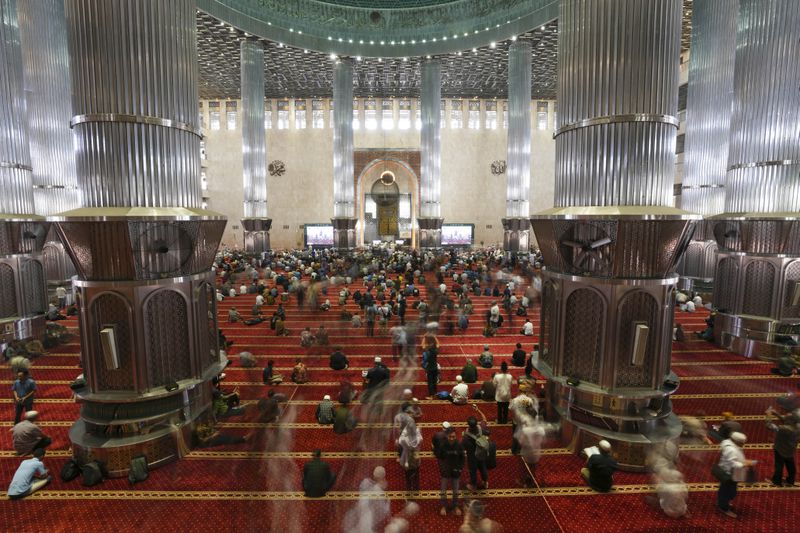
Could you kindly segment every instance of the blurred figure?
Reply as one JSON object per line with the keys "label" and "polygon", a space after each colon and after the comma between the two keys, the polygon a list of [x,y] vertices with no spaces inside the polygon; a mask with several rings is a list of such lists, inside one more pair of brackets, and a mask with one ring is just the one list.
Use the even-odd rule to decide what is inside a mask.
{"label": "blurred figure", "polygon": [[464,521],[458,530],[458,533],[499,533],[503,528],[496,522],[484,517],[485,507],[481,501],[477,500],[471,500],[465,507],[465,514]]}
{"label": "blurred figure", "polygon": [[390,504],[385,495],[385,490],[387,486],[385,469],[379,465],[373,470],[372,477],[364,478],[359,487],[360,496],[358,503],[345,515],[343,533],[376,533],[378,525],[382,523],[390,514]]}

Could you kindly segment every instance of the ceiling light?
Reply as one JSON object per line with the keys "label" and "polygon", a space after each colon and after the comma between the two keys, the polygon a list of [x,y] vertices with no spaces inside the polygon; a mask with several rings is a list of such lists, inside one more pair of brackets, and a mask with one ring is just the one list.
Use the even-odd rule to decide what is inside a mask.
{"label": "ceiling light", "polygon": [[447,36],[443,36],[442,39],[444,41],[448,40],[447,39]]}
{"label": "ceiling light", "polygon": [[304,54],[307,54],[308,52],[308,50],[306,49],[304,49]]}
{"label": "ceiling light", "polygon": [[380,45],[385,45],[385,41],[380,41]]}
{"label": "ceiling light", "polygon": [[293,30],[295,29],[291,28],[288,30],[293,33],[295,31]]}
{"label": "ceiling light", "polygon": [[478,34],[479,32],[479,30],[474,30],[474,34]]}
{"label": "ceiling light", "polygon": [[362,57],[360,56],[356,56],[356,61],[359,61],[359,63],[362,59]]}
{"label": "ceiling light", "polygon": [[431,56],[430,55],[426,55],[426,59],[431,59]]}
{"label": "ceiling light", "polygon": [[426,39],[421,39],[423,40],[420,42],[425,43],[428,41]]}
{"label": "ceiling light", "polygon": [[403,57],[403,61],[405,62],[409,59],[407,57]]}
{"label": "ceiling light", "polygon": [[370,45],[374,45],[374,41],[372,40],[370,40],[369,43]]}
{"label": "ceiling light", "polygon": [[432,37],[432,42],[436,42],[437,40],[438,39],[434,37],[433,39]]}
{"label": "ceiling light", "polygon": [[363,46],[364,42],[363,40],[359,40],[359,44],[362,44]]}
{"label": "ceiling light", "polygon": [[382,58],[378,58],[378,62],[381,63],[382,63]]}
{"label": "ceiling light", "polygon": [[457,33],[456,35],[455,33],[453,36],[453,39],[457,39],[458,37]]}
{"label": "ceiling light", "polygon": [[416,44],[416,40],[413,40],[412,38],[411,43],[412,44]]}
{"label": "ceiling light", "polygon": [[353,41],[352,39],[348,39],[348,43],[351,43],[352,45]]}
{"label": "ceiling light", "polygon": [[330,59],[332,60],[336,60],[337,59],[337,55],[335,53],[331,53],[330,55]]}
{"label": "ceiling light", "polygon": [[472,52],[477,53],[477,48],[472,48]]}
{"label": "ceiling light", "polygon": [[485,31],[488,31],[489,29],[489,27],[485,27]]}
{"label": "ceiling light", "polygon": [[545,26],[541,26],[540,29],[541,30],[545,30]]}
{"label": "ceiling light", "polygon": [[271,22],[267,22],[267,25],[270,26],[273,24]]}
{"label": "ceiling light", "polygon": [[512,36],[511,39],[511,41],[515,41],[517,40],[517,36]]}
{"label": "ceiling light", "polygon": [[391,45],[395,45],[395,41],[393,39],[390,43]]}
{"label": "ceiling light", "polygon": [[328,36],[328,39],[329,41],[333,39],[332,38],[331,36]]}
{"label": "ceiling light", "polygon": [[338,38],[338,42],[343,42],[343,38],[339,37],[341,38]]}
{"label": "ceiling light", "polygon": [[302,31],[300,30],[297,31],[298,34],[302,34]]}
{"label": "ceiling light", "polygon": [[492,41],[489,46],[493,49],[496,48],[496,42]]}
{"label": "ceiling light", "polygon": [[468,36],[468,32],[464,32],[463,35],[463,36],[467,37],[465,36]]}
{"label": "ceiling light", "polygon": [[458,52],[457,53],[458,56],[462,56],[462,52],[460,51]]}

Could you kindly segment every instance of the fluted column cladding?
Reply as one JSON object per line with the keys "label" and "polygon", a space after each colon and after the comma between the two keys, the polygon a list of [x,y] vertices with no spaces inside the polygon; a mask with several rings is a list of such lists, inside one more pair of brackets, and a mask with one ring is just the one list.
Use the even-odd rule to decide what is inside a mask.
{"label": "fluted column cladding", "polygon": [[795,0],[742,0],[740,4],[739,25],[736,46],[733,108],[726,188],[725,211],[729,213],[754,212],[800,212],[800,89],[800,8]]}
{"label": "fluted column cladding", "polygon": [[531,142],[531,62],[532,52],[530,42],[515,42],[509,47],[508,60],[509,69],[508,80],[508,106],[509,104],[507,155],[507,186],[506,213],[507,217],[529,217],[529,205]]}
{"label": "fluted column cladding", "polygon": [[31,164],[29,149],[21,49],[16,0],[0,0],[0,214],[32,214],[34,210]]}
{"label": "fluted column cladding", "polygon": [[441,89],[441,64],[437,61],[424,61],[421,66],[421,131],[420,138],[421,156],[420,217],[426,217],[437,218],[441,216],[441,140],[440,131]]}
{"label": "fluted column cladding", "polygon": [[353,218],[355,213],[354,202],[353,131],[353,65],[349,59],[342,59],[334,65],[333,96],[334,103],[333,122],[334,203],[334,218]]}
{"label": "fluted column cladding", "polygon": [[69,52],[64,5],[63,0],[22,1],[18,6],[25,86],[27,98],[27,121],[29,129],[30,150],[33,172],[33,193],[36,212],[41,215],[48,215],[80,207],[80,194],[77,183],[73,137],[69,122],[72,117]]}
{"label": "fluted column cladding", "polygon": [[707,216],[723,212],[725,195],[724,186],[727,167],[736,44],[736,22],[738,3],[727,0],[707,0],[694,3],[692,18],[692,44],[689,66],[686,123],[685,170],[682,183],[681,208]]}
{"label": "fluted column cladding", "polygon": [[678,0],[647,2],[636,0],[585,1],[579,0],[562,0],[559,20],[558,119],[556,136],[555,203],[557,207],[623,205],[672,206],[676,137],[681,15],[682,2]]}
{"label": "fluted column cladding", "polygon": [[264,54],[263,45],[259,42],[244,40],[241,44],[241,78],[243,157],[244,197],[244,218],[267,218],[267,163],[266,140],[264,125],[265,108],[264,101]]}
{"label": "fluted column cladding", "polygon": [[76,142],[78,177],[85,207],[199,207],[201,202],[198,116],[197,112],[198,74],[196,43],[196,6],[194,0],[175,0],[167,2],[152,0],[129,1],[123,0],[66,0],[66,14],[69,26],[74,116],[72,120]]}

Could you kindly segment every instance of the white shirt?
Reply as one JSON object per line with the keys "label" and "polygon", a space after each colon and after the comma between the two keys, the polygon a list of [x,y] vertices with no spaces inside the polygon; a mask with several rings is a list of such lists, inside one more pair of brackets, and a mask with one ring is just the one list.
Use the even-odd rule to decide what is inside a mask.
{"label": "white shirt", "polygon": [[234,297],[236,296],[236,292],[235,289],[231,288],[229,291],[229,295],[230,297]]}
{"label": "white shirt", "polygon": [[65,298],[67,294],[67,292],[65,288],[61,286],[60,286],[55,290],[57,298]]}
{"label": "white shirt", "polygon": [[513,379],[511,375],[507,373],[498,373],[493,378],[493,382],[496,388],[495,395],[495,401],[500,402],[509,402],[511,398],[511,388]]}
{"label": "white shirt", "polygon": [[741,448],[734,443],[731,439],[726,439],[721,442],[720,449],[720,455],[719,466],[727,473],[732,475],[734,470],[744,466],[745,457]]}
{"label": "white shirt", "polygon": [[498,316],[500,312],[499,309],[499,307],[496,303],[495,305],[491,307],[490,312],[491,315],[494,316]]}
{"label": "white shirt", "polygon": [[533,332],[534,328],[532,322],[526,322],[524,325],[523,330],[523,334],[527,336],[529,336],[533,335]]}
{"label": "white shirt", "polygon": [[467,384],[462,382],[454,386],[451,392],[451,396],[454,403],[458,404],[462,404],[467,403],[469,395],[469,389]]}
{"label": "white shirt", "polygon": [[223,294],[219,291],[217,291],[216,294],[216,298],[218,302],[222,302],[224,298]]}
{"label": "white shirt", "polygon": [[242,283],[239,290],[241,295],[243,295],[247,293],[247,286],[243,284]]}
{"label": "white shirt", "polygon": [[260,306],[264,304],[264,300],[263,296],[259,294],[259,295],[256,296],[256,305],[258,305]]}

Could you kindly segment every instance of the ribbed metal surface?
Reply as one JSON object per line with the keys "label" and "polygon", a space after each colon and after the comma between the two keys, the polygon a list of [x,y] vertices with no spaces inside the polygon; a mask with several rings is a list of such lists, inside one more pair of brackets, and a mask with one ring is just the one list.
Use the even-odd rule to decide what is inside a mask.
{"label": "ribbed metal surface", "polygon": [[353,66],[350,60],[342,59],[334,65],[333,96],[334,103],[333,118],[333,152],[334,174],[334,216],[352,218],[354,214],[354,187],[352,107],[353,101]]}
{"label": "ribbed metal surface", "polygon": [[725,212],[772,212],[800,210],[800,93],[800,10],[795,0],[741,0],[736,52],[733,110],[726,190]]}
{"label": "ribbed metal surface", "polygon": [[692,19],[692,45],[689,67],[686,129],[685,168],[681,204],[682,209],[708,216],[721,213],[724,208],[724,187],[727,168],[736,42],[736,19],[739,3],[728,0],[707,0],[694,4]]}
{"label": "ribbed metal surface", "polygon": [[0,0],[0,213],[32,214],[34,210],[30,156],[25,111],[25,101],[19,29],[16,6],[16,0]]}
{"label": "ribbed metal surface", "polygon": [[507,179],[506,216],[511,217],[527,217],[530,213],[529,202],[531,145],[531,59],[532,55],[531,44],[527,42],[515,42],[510,46],[508,54],[509,75],[508,90],[508,109]]}
{"label": "ribbed metal surface", "polygon": [[421,66],[421,122],[420,145],[421,149],[420,212],[421,217],[432,217],[437,218],[441,216],[441,146],[440,123],[441,95],[441,64],[437,61],[425,61]]}
{"label": "ribbed metal surface", "polygon": [[242,41],[241,46],[242,124],[244,199],[244,218],[267,218],[267,163],[266,140],[264,125],[265,108],[264,103],[264,52],[262,43],[253,41]]}
{"label": "ribbed metal surface", "polygon": [[[74,117],[98,114],[120,114],[169,120],[197,128],[197,62],[194,0],[140,0],[133,2],[125,0],[66,0],[66,13],[70,37]],[[200,137],[183,128],[120,121],[88,121],[75,125],[76,157],[79,183],[86,207],[167,207],[171,206],[198,207],[201,201],[200,178]]]}
{"label": "ribbed metal surface", "polygon": [[676,127],[668,122],[676,122],[682,1],[678,0],[643,2],[639,0],[610,0],[603,2],[586,2],[582,0],[565,0],[561,2],[559,23],[558,110],[558,129],[589,119],[625,115],[642,115],[649,121],[609,123],[577,128],[559,134],[556,139],[555,206],[589,205],[671,205],[675,157]]}
{"label": "ribbed metal surface", "polygon": [[18,7],[27,107],[27,118],[30,142],[30,154],[33,171],[34,202],[36,213],[40,215],[50,215],[80,207],[80,195],[77,185],[73,136],[69,125],[72,114],[68,40],[63,0],[20,1]]}

